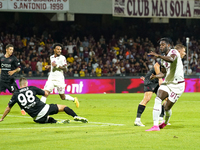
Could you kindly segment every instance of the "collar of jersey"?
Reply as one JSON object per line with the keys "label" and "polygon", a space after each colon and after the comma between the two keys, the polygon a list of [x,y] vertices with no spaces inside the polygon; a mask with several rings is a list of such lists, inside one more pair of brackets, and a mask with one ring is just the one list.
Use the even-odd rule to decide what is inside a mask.
{"label": "collar of jersey", "polygon": [[55,56],[54,54],[54,58],[59,57],[61,56]]}

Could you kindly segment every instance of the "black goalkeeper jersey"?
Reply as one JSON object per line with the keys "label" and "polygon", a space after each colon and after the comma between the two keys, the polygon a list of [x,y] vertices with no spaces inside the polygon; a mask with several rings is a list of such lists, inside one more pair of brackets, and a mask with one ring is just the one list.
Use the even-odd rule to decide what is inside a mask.
{"label": "black goalkeeper jersey", "polygon": [[13,55],[11,55],[11,56],[7,58],[3,55],[4,56],[0,57],[0,61],[1,75],[1,80],[5,82],[11,82],[11,80],[14,80],[15,75],[14,73],[11,77],[8,73],[8,71],[11,71],[16,69],[21,66],[20,65],[20,64],[16,57]]}
{"label": "black goalkeeper jersey", "polygon": [[11,107],[17,102],[20,107],[20,108],[25,110],[31,117],[36,117],[41,110],[43,109],[46,104],[41,101],[36,95],[45,95],[45,92],[42,90],[34,86],[30,86],[22,88],[15,92],[8,104],[10,108]]}

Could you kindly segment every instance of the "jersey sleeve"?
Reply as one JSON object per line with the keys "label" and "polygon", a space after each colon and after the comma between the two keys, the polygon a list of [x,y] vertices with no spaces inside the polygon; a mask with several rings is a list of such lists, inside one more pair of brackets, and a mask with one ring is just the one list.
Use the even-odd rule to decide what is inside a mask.
{"label": "jersey sleeve", "polygon": [[63,67],[64,65],[67,66],[67,62],[65,57],[63,55]]}
{"label": "jersey sleeve", "polygon": [[34,86],[31,86],[31,90],[34,90],[36,93],[36,95],[43,95],[44,96],[45,95],[45,91],[44,91],[41,89]]}
{"label": "jersey sleeve", "polygon": [[65,57],[63,55],[62,60],[62,66],[66,66],[67,68],[67,62]]}
{"label": "jersey sleeve", "polygon": [[3,57],[0,57],[0,69],[1,67],[1,58]]}
{"label": "jersey sleeve", "polygon": [[176,59],[178,54],[177,55],[178,51],[174,49],[173,48],[170,52],[170,56],[173,55],[175,55],[175,59]]}
{"label": "jersey sleeve", "polygon": [[51,55],[50,58],[50,64],[52,60],[52,59]]}
{"label": "jersey sleeve", "polygon": [[10,107],[14,106],[17,101],[17,96],[14,94],[8,104],[9,106]]}
{"label": "jersey sleeve", "polygon": [[14,67],[16,68],[20,68],[20,66],[21,68],[20,63],[16,57],[14,57]]}
{"label": "jersey sleeve", "polygon": [[158,63],[161,67],[162,64],[161,63],[161,60],[159,60]]}

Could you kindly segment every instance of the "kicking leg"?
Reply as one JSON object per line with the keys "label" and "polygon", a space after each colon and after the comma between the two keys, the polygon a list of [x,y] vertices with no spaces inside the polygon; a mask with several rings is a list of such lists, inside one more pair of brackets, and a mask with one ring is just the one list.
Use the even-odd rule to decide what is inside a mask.
{"label": "kicking leg", "polygon": [[160,130],[158,124],[159,126],[159,116],[161,112],[161,105],[163,100],[168,97],[168,93],[162,90],[158,90],[157,97],[155,98],[155,102],[153,110],[153,116],[154,126],[148,130],[145,131],[158,131]]}
{"label": "kicking leg", "polygon": [[138,106],[137,112],[137,116],[134,123],[135,126],[146,126],[142,124],[141,120],[141,116],[144,111],[146,107],[146,105],[150,100],[152,96],[153,92],[145,92],[144,94],[144,98],[143,99]]}
{"label": "kicking leg", "polygon": [[74,97],[74,98],[69,95],[61,94],[59,94],[61,99],[64,100],[66,100],[73,101],[78,109],[79,106],[79,102],[77,97]]}
{"label": "kicking leg", "polygon": [[160,129],[163,129],[169,122],[169,120],[172,114],[172,110],[171,109],[174,104],[175,103],[171,102],[168,98],[165,105],[165,122],[161,123],[159,126]]}
{"label": "kicking leg", "polygon": [[68,107],[64,105],[59,105],[57,104],[59,111],[60,112],[65,111],[65,113],[73,117],[75,121],[80,121],[84,123],[88,123],[88,120],[86,118],[78,116],[73,110]]}

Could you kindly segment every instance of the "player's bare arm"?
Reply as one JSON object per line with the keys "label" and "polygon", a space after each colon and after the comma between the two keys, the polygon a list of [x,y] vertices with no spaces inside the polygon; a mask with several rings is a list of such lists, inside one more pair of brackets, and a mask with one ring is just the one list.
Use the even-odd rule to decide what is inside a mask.
{"label": "player's bare arm", "polygon": [[172,63],[175,59],[176,61],[177,56],[174,54],[173,54],[170,56],[163,56],[151,51],[152,52],[148,53],[148,55],[152,55],[158,58],[160,58],[166,61],[167,62]]}
{"label": "player's bare arm", "polygon": [[153,73],[150,77],[151,81],[152,80],[156,78],[163,78],[164,76],[164,75],[161,71],[160,73],[155,75]]}
{"label": "player's bare arm", "polygon": [[5,110],[1,119],[0,120],[1,123],[10,111],[11,109],[11,107],[7,106]]}
{"label": "player's bare arm", "polygon": [[11,76],[15,73],[19,72],[21,69],[19,68],[16,69],[11,71],[8,71],[8,74]]}
{"label": "player's bare arm", "polygon": [[51,93],[48,91],[43,89],[44,93],[45,92],[44,96],[47,97],[49,97],[47,96]]}
{"label": "player's bare arm", "polygon": [[[160,73],[160,65],[157,61],[154,66],[155,73],[158,74]],[[159,82],[159,87],[161,85],[163,81],[162,78],[158,78]]]}

